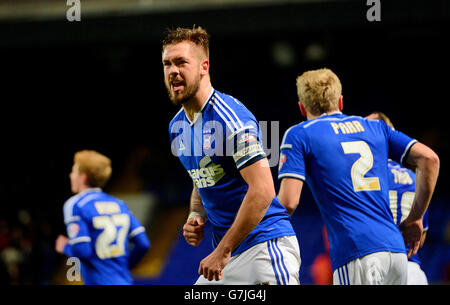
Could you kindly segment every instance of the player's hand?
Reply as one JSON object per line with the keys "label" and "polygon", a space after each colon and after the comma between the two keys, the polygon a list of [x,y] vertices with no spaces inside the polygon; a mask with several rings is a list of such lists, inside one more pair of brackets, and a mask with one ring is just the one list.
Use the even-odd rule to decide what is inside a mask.
{"label": "player's hand", "polygon": [[418,249],[419,249],[423,231],[423,226],[422,219],[410,221],[407,217],[399,226],[403,236],[405,242],[405,246],[408,247],[409,245],[408,258],[417,253]]}
{"label": "player's hand", "polygon": [[203,239],[204,235],[204,226],[205,224],[203,218],[200,216],[194,216],[187,221],[183,227],[183,235],[188,244],[192,245],[193,246],[198,246]]}
{"label": "player's hand", "polygon": [[214,280],[218,281],[222,279],[223,275],[222,271],[230,259],[231,253],[226,254],[219,250],[217,247],[214,251],[200,262],[199,270],[198,271],[199,275],[203,275],[207,279],[210,281]]}
{"label": "player's hand", "polygon": [[60,235],[59,235],[56,240],[55,243],[55,249],[57,253],[63,254],[64,249],[65,245],[69,242],[69,240],[66,236]]}

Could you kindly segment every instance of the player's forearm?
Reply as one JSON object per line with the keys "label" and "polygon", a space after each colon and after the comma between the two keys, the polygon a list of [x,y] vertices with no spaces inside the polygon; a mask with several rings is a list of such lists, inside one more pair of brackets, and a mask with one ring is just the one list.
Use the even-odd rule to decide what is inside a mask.
{"label": "player's forearm", "polygon": [[188,212],[193,213],[191,212],[198,213],[206,222],[207,216],[207,215],[202,203],[201,197],[196,186],[194,185],[190,200],[190,211]]}
{"label": "player's forearm", "polygon": [[437,181],[440,163],[439,158],[435,152],[424,144],[417,142],[412,146],[407,158],[407,163],[412,166],[413,166],[416,172],[416,183],[415,196],[410,214],[408,215],[409,220],[414,221],[422,218],[429,204]]}
{"label": "player's forearm", "polygon": [[303,181],[293,178],[286,178],[282,179],[279,192],[277,196],[283,206],[287,209],[288,213],[292,216],[298,206],[301,193],[303,184]]}
{"label": "player's forearm", "polygon": [[249,188],[234,221],[232,225],[222,239],[217,248],[227,254],[231,254],[239,245],[261,221],[275,196],[275,191],[270,187],[261,187],[249,187]]}
{"label": "player's forearm", "polygon": [[415,196],[412,208],[410,214],[410,218],[414,220],[419,219],[423,217],[427,209],[429,204],[436,185],[439,171],[439,158],[437,156],[429,158],[424,158],[418,162],[416,170],[416,185]]}

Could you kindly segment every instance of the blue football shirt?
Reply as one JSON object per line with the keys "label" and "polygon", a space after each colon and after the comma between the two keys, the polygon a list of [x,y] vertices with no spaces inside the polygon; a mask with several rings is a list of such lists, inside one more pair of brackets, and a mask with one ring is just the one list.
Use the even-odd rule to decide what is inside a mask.
{"label": "blue football shirt", "polygon": [[[177,156],[198,188],[208,219],[212,225],[213,245],[214,249],[231,226],[245,196],[248,189],[248,185],[240,174],[240,170],[266,157],[262,144],[260,127],[252,113],[237,99],[213,89],[201,110],[191,122],[182,107],[169,124],[169,132],[171,143],[172,153]],[[232,255],[236,255],[257,244],[277,237],[295,235],[288,213],[275,196],[262,220],[238,247],[233,251]]]}
{"label": "blue football shirt", "polygon": [[[413,201],[415,194],[415,188],[416,176],[414,172],[402,166],[397,162],[390,159],[388,163],[389,173],[389,191],[390,207],[395,224],[398,225],[403,221],[404,221],[409,214],[412,207]],[[428,209],[423,216],[423,227],[424,231],[428,231]],[[418,252],[417,254],[410,257],[409,260],[421,265],[421,263]]]}
{"label": "blue football shirt", "polygon": [[144,245],[143,250],[147,249],[149,245],[148,239],[144,233],[145,229],[131,212],[124,202],[104,192],[98,188],[90,188],[72,197],[65,202],[63,209],[65,222],[70,243],[65,247],[64,252],[70,256],[72,252],[72,248],[86,242],[88,257],[80,257],[82,278],[84,283],[88,285],[97,285],[101,284],[118,285],[132,284],[133,280],[129,268],[130,251],[128,242],[135,240]]}
{"label": "blue football shirt", "polygon": [[318,206],[327,230],[330,246],[330,254],[333,270],[359,257],[378,251],[405,252],[404,242],[398,227],[394,224],[389,207],[389,199],[388,158],[401,161],[416,141],[400,132],[393,130],[382,121],[370,120],[356,116],[347,116],[338,111],[315,119],[306,121],[292,127],[287,130],[282,141],[278,176],[280,180],[286,177],[294,178],[306,181]]}

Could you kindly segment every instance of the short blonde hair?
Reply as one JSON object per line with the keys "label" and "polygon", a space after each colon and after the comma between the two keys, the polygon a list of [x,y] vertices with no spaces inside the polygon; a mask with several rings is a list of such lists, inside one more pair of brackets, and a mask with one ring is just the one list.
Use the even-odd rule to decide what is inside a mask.
{"label": "short blonde hair", "polygon": [[81,150],[83,151],[76,152],[74,156],[74,164],[78,164],[79,173],[85,173],[87,177],[87,184],[91,187],[103,187],[108,181],[112,173],[111,160],[107,157],[95,151],[91,150]]}
{"label": "short blonde hair", "polygon": [[296,82],[297,86],[297,91],[299,99],[307,111],[314,115],[319,115],[339,108],[339,101],[342,91],[342,86],[338,76],[329,69],[324,68],[316,70],[307,71],[297,78]]}

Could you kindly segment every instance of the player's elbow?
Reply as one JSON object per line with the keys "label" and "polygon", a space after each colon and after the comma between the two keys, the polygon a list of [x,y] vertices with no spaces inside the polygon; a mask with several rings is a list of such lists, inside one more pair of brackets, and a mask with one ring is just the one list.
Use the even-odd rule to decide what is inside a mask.
{"label": "player's elbow", "polygon": [[291,215],[292,215],[296,209],[298,205],[299,201],[293,198],[289,198],[279,198],[281,203],[286,209],[290,216]]}
{"label": "player's elbow", "polygon": [[144,253],[148,251],[150,248],[150,243],[148,239],[146,239],[144,243],[141,246],[142,249]]}
{"label": "player's elbow", "polygon": [[134,241],[135,245],[135,249],[136,249],[140,250],[138,251],[145,254],[150,248],[150,242],[146,234],[142,233],[137,236],[136,237]]}
{"label": "player's elbow", "polygon": [[431,151],[431,152],[427,158],[427,161],[430,167],[434,168],[435,170],[439,171],[440,165],[440,160],[438,155],[433,151]]}
{"label": "player's elbow", "polygon": [[427,151],[422,154],[421,159],[418,165],[420,169],[420,170],[429,172],[434,174],[437,176],[440,166],[440,160],[438,156],[433,150],[429,149]]}
{"label": "player's elbow", "polygon": [[260,190],[262,196],[265,202],[267,202],[267,205],[270,205],[276,195],[275,190],[273,184],[270,184]]}
{"label": "player's elbow", "polygon": [[263,209],[264,208],[268,208],[275,196],[275,191],[273,185],[262,185],[258,186],[250,187],[249,190],[257,199],[256,201],[260,203]]}
{"label": "player's elbow", "polygon": [[139,262],[147,253],[150,248],[150,243],[144,243],[146,244],[141,244],[138,246],[137,246],[135,250],[136,254],[136,261]]}
{"label": "player's elbow", "polygon": [[417,168],[422,171],[438,171],[440,166],[440,160],[438,156],[432,149],[425,145],[421,143],[416,143],[411,149],[410,156],[408,156],[408,164],[412,165],[412,166]]}
{"label": "player's elbow", "polygon": [[286,206],[285,207],[289,215],[292,215],[296,209],[298,205],[298,202],[290,201],[292,202],[287,202]]}

